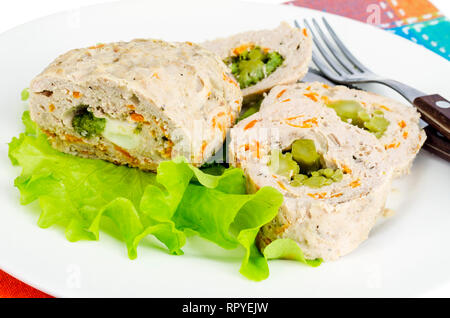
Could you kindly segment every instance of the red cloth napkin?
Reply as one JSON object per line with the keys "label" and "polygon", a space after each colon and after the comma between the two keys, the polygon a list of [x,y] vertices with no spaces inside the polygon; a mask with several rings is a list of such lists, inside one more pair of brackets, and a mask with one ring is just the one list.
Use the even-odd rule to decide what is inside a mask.
{"label": "red cloth napkin", "polygon": [[0,298],[51,298],[53,297],[36,289],[16,279],[0,269]]}

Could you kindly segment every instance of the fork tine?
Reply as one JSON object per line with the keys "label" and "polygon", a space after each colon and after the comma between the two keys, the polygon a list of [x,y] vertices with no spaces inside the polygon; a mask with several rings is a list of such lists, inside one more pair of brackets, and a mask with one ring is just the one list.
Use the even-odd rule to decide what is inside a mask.
{"label": "fork tine", "polygon": [[312,21],[323,42],[325,43],[329,50],[334,56],[336,59],[349,73],[354,74],[355,72],[355,66],[348,62],[348,60],[341,54],[339,54],[339,49],[334,45],[332,43],[322,30],[322,29],[317,22],[315,18],[313,18]]}
{"label": "fork tine", "polygon": [[338,46],[345,55],[361,72],[367,71],[371,71],[366,67],[352,54],[341,40],[334,31],[333,29],[326,19],[326,18],[323,17],[322,19],[331,36],[334,40]]}
{"label": "fork tine", "polygon": [[312,59],[314,63],[323,75],[330,80],[334,82],[340,82],[339,79],[340,77],[336,72],[326,65],[326,63],[322,62],[322,60],[313,50],[313,54]]}
{"label": "fork tine", "polygon": [[329,54],[318,40],[318,38],[309,23],[305,18],[304,22],[306,26],[312,34],[313,36],[313,40],[318,50],[331,67],[340,75],[345,75],[348,73],[340,64],[335,62],[330,54]]}

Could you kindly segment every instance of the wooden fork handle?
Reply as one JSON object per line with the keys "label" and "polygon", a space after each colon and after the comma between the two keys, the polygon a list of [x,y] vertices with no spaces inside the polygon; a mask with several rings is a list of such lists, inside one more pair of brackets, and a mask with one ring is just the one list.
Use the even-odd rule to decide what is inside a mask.
{"label": "wooden fork handle", "polygon": [[416,98],[413,103],[421,114],[422,115],[422,119],[438,131],[445,137],[450,140],[450,102],[441,96],[439,95],[429,95]]}
{"label": "wooden fork handle", "polygon": [[424,145],[424,149],[425,149],[434,154],[440,157],[450,163],[450,140],[447,139],[439,135],[437,131],[430,126],[428,126],[424,129],[427,135],[427,139]]}

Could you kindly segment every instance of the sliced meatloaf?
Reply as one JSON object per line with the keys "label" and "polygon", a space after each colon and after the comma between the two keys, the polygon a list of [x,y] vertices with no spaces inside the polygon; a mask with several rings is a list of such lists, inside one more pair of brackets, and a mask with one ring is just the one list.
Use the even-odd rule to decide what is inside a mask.
{"label": "sliced meatloaf", "polygon": [[182,154],[197,166],[205,161],[209,156],[222,146],[228,128],[233,125],[240,111],[242,100],[242,93],[226,66],[217,55],[189,42],[181,43],[168,43],[163,41],[137,39],[130,42],[102,44],[86,48],[72,50],[60,56],[32,81],[30,87],[30,116],[48,136],[52,145],[60,151],[85,157],[103,159],[119,164],[125,164],[147,170],[155,170],[160,162]]}
{"label": "sliced meatloaf", "polygon": [[[293,99],[297,99],[303,96],[316,103],[317,107],[324,107],[329,106],[333,109],[334,104],[338,106],[336,109],[346,107],[342,102],[349,104],[356,102],[364,109],[367,115],[378,114],[385,119],[386,127],[377,135],[379,140],[386,151],[388,156],[388,161],[394,168],[394,175],[397,177],[409,173],[413,161],[426,139],[426,135],[419,125],[419,121],[420,115],[413,106],[411,107],[389,98],[372,93],[360,90],[348,88],[344,86],[337,86],[331,87],[318,82],[313,83],[301,83],[289,86],[280,86],[273,89],[262,104],[261,109],[267,107],[271,108],[273,104],[278,100]],[[368,130],[365,126],[360,124],[360,129]],[[352,123],[346,116],[342,119]],[[303,107],[300,103],[298,107]]]}
{"label": "sliced meatloaf", "polygon": [[[247,87],[242,87],[244,97],[247,97],[264,92],[277,85],[293,83],[304,77],[308,70],[308,66],[311,60],[312,54],[312,38],[306,29],[300,29],[292,27],[287,22],[282,22],[276,29],[268,30],[250,31],[238,34],[225,38],[221,38],[201,43],[202,46],[216,53],[226,62],[256,47],[260,48],[266,53],[279,53],[283,61],[272,73],[268,74],[265,69],[263,78],[256,83]],[[255,72],[255,68],[250,69]],[[249,75],[254,75],[251,71]]]}
{"label": "sliced meatloaf", "polygon": [[[276,238],[289,238],[295,240],[303,251],[307,259],[321,258],[325,260],[333,260],[352,251],[367,238],[378,217],[382,214],[390,187],[393,170],[387,159],[387,154],[383,146],[373,134],[343,122],[336,115],[333,109],[326,107],[318,107],[316,102],[305,96],[285,95],[276,87],[269,96],[275,92],[279,99],[270,98],[263,101],[265,107],[259,112],[239,122],[231,131],[231,139],[229,147],[230,160],[233,165],[243,169],[247,178],[248,192],[254,192],[264,186],[272,186],[283,194],[284,201],[276,218],[262,228],[258,236],[258,243],[261,250]],[[306,141],[306,145],[314,144],[319,166],[312,172],[310,177],[298,175],[305,172],[305,165],[301,165],[295,155],[298,150],[306,150],[306,146],[294,147]],[[295,160],[299,167],[287,174],[288,169]],[[318,186],[311,179],[326,181]],[[329,177],[318,177],[319,172]],[[280,161],[275,166],[276,158]]]}

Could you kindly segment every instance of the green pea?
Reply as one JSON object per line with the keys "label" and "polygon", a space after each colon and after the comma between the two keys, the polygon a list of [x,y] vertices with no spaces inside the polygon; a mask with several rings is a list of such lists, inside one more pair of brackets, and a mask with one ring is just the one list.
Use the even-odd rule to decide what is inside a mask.
{"label": "green pea", "polygon": [[355,101],[351,100],[340,100],[329,104],[326,106],[333,108],[338,116],[345,122],[349,122],[354,125],[367,130],[374,134],[379,139],[384,133],[389,125],[389,121],[384,118],[384,113],[379,110],[375,110],[372,116],[365,111],[361,104]]}
{"label": "green pea", "polygon": [[292,185],[290,186],[297,187],[302,186],[304,181],[308,179],[309,178],[305,175],[301,174],[297,174],[295,175],[294,175],[293,179],[290,184]]}
{"label": "green pea", "polygon": [[295,141],[292,145],[292,154],[293,158],[299,165],[302,172],[308,173],[313,171],[317,171],[321,166],[320,159],[320,155],[317,153],[315,145],[313,140],[305,139],[301,139]]}
{"label": "green pea", "polygon": [[380,116],[384,116],[384,112],[380,110],[376,110],[372,113],[375,115]]}
{"label": "green pea", "polygon": [[327,179],[325,177],[321,176],[313,176],[303,181],[303,184],[311,188],[319,188],[325,185],[327,181],[326,181]]}
{"label": "green pea", "polygon": [[358,115],[358,117],[362,122],[369,121],[371,117],[370,116],[365,110],[360,110],[362,111],[359,111],[357,115]]}
{"label": "green pea", "polygon": [[280,150],[274,149],[271,152],[271,160],[269,164],[269,169],[276,174],[284,176],[290,178],[294,175],[298,174],[300,169],[298,165],[292,158],[292,154],[290,153],[283,154]]}
{"label": "green pea", "polygon": [[354,121],[358,121],[358,112],[360,112],[364,111],[364,110],[361,105],[357,102],[352,100],[340,100],[331,103],[327,105],[329,107],[334,109],[336,113],[343,121],[348,122],[348,120],[351,120],[354,125]]}
{"label": "green pea", "polygon": [[390,123],[387,119],[383,117],[375,116],[370,119],[370,121],[364,123],[365,128],[366,128],[371,132],[373,133],[379,138],[383,135]]}
{"label": "green pea", "polygon": [[322,171],[323,176],[325,176],[327,178],[331,178],[334,172],[334,170],[330,168],[327,168],[322,170],[323,172]]}
{"label": "green pea", "polygon": [[335,182],[340,182],[343,178],[343,172],[339,169],[337,169],[337,171],[336,169],[331,177],[331,179]]}

